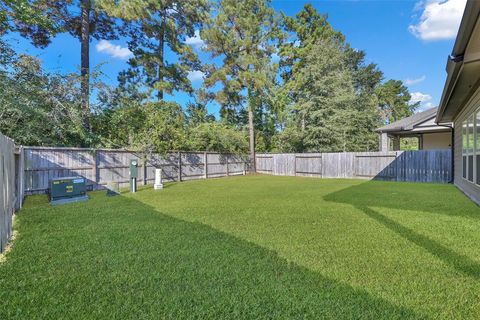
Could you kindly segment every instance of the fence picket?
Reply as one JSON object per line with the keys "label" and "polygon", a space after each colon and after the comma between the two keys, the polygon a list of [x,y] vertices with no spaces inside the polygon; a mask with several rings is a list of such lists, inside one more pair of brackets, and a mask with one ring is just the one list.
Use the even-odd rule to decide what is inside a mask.
{"label": "fence picket", "polygon": [[451,150],[422,150],[420,151],[378,152],[327,153],[281,154],[257,154],[256,161],[257,172],[276,175],[302,176],[335,178],[361,178],[385,180],[399,181],[449,183],[452,179],[452,167]]}
{"label": "fence picket", "polygon": [[0,252],[3,252],[12,234],[12,228],[13,214],[17,205],[17,197],[15,196],[22,197],[21,193],[16,192],[16,188],[20,187],[15,182],[15,146],[13,140],[10,139],[0,134]]}
{"label": "fence picket", "polygon": [[[153,163],[145,163],[144,155],[133,151],[104,149],[94,150],[90,149],[70,148],[28,147],[24,147],[25,194],[45,193],[48,189],[48,181],[55,176],[79,175],[85,177],[90,189],[100,189],[111,182],[118,182],[121,187],[127,187],[129,180],[129,164],[131,159],[137,159],[142,165],[139,169],[139,181],[146,183],[154,183],[154,168]],[[164,181],[177,181],[221,177],[228,175],[243,175],[246,168],[246,157],[209,152],[178,152],[168,154],[163,157],[159,155],[153,155],[155,161],[162,164]]]}

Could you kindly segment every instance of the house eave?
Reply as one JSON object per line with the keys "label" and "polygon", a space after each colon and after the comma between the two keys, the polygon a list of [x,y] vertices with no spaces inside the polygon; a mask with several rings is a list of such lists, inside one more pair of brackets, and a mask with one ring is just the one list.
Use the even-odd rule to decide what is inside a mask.
{"label": "house eave", "polygon": [[478,75],[480,71],[480,52],[478,49],[478,37],[473,35],[479,33],[478,20],[480,12],[480,1],[470,0],[467,2],[463,16],[452,53],[449,57],[446,64],[447,78],[445,84],[436,118],[436,123],[443,123],[452,122],[461,110],[471,95],[478,84]]}

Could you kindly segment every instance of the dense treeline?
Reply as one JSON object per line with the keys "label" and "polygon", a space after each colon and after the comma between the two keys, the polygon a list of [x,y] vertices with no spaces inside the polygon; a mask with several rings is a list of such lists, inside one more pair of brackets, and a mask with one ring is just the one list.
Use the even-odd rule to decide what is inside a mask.
{"label": "dense treeline", "polygon": [[[376,150],[377,144],[376,127],[412,114],[417,106],[410,104],[410,93],[400,80],[385,80],[377,65],[365,63],[365,53],[351,47],[342,33],[332,28],[326,17],[307,4],[295,17],[286,16],[273,10],[268,0],[220,0],[216,1],[200,0],[179,1],[167,0],[77,0],[54,1],[40,0],[1,0],[0,8],[0,130],[21,144],[40,145],[137,148],[163,152],[169,150],[210,150],[231,152],[276,151],[292,152],[313,151],[353,151]],[[79,41],[81,49],[79,74],[47,72],[36,57],[15,53],[15,48],[5,41],[7,34],[17,32],[40,48],[45,48],[58,33],[69,33]],[[92,39],[117,39],[126,39],[133,55],[128,62],[128,68],[118,74],[118,84],[113,86],[102,83],[100,70],[91,69],[89,61],[89,45]],[[164,100],[165,94],[173,95],[184,92],[191,96],[191,102],[184,106]],[[205,73],[203,86],[195,90],[187,75],[192,71]],[[185,42],[186,38],[200,35],[205,45],[197,50]],[[207,105],[220,105],[219,119],[208,113]],[[202,50],[211,57],[207,63],[198,57],[198,50]],[[167,50],[175,59],[166,59]]]}

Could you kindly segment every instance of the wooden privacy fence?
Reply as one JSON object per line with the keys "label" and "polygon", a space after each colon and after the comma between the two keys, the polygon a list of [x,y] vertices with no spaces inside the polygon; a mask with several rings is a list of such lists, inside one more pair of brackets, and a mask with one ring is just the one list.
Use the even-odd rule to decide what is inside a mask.
{"label": "wooden privacy fence", "polygon": [[[12,219],[14,211],[21,207],[24,195],[39,193],[46,193],[51,178],[80,175],[86,178],[90,189],[99,189],[111,182],[118,182],[122,188],[129,184],[129,163],[134,159],[140,162],[138,181],[142,184],[148,184],[154,181],[155,165],[162,167],[164,181],[177,181],[212,178],[244,174],[248,167],[248,158],[244,156],[206,152],[180,152],[170,153],[164,156],[154,155],[146,156],[137,152],[124,150],[38,147],[19,147],[16,151],[14,141],[0,134],[0,252],[3,251],[12,233]],[[452,159],[450,150],[434,150],[430,151],[336,153],[268,154],[256,154],[256,172],[278,175],[335,178],[364,178],[399,181],[449,183],[452,179]]]}
{"label": "wooden privacy fence", "polygon": [[48,184],[51,178],[69,176],[82,176],[86,178],[89,189],[99,189],[111,182],[118,182],[122,188],[129,185],[129,168],[130,160],[136,159],[140,163],[138,180],[140,184],[154,183],[155,169],[153,164],[162,166],[163,172],[163,180],[168,181],[179,181],[211,178],[244,174],[246,169],[246,158],[242,156],[207,152],[180,152],[170,153],[163,157],[159,155],[153,155],[148,158],[144,155],[133,151],[104,149],[60,148],[34,147],[23,147],[24,163],[24,185],[25,194],[45,193],[48,189]]}
{"label": "wooden privacy fence", "polygon": [[329,178],[361,178],[385,180],[400,181],[448,183],[452,180],[452,159],[451,150],[423,150],[419,151],[377,152],[337,153],[312,153],[290,154],[256,154],[256,172],[277,175],[318,177]]}
{"label": "wooden privacy fence", "polygon": [[7,243],[11,236],[12,232],[12,221],[14,212],[16,205],[15,176],[15,148],[14,141],[1,134],[0,135],[0,252],[3,252]]}

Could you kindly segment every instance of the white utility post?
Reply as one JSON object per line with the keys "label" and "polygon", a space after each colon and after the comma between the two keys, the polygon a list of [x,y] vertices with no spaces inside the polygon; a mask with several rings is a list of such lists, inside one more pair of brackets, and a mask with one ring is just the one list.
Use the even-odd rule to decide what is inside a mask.
{"label": "white utility post", "polygon": [[163,189],[162,176],[162,169],[160,168],[156,168],[155,171],[155,180],[154,189],[156,190]]}

